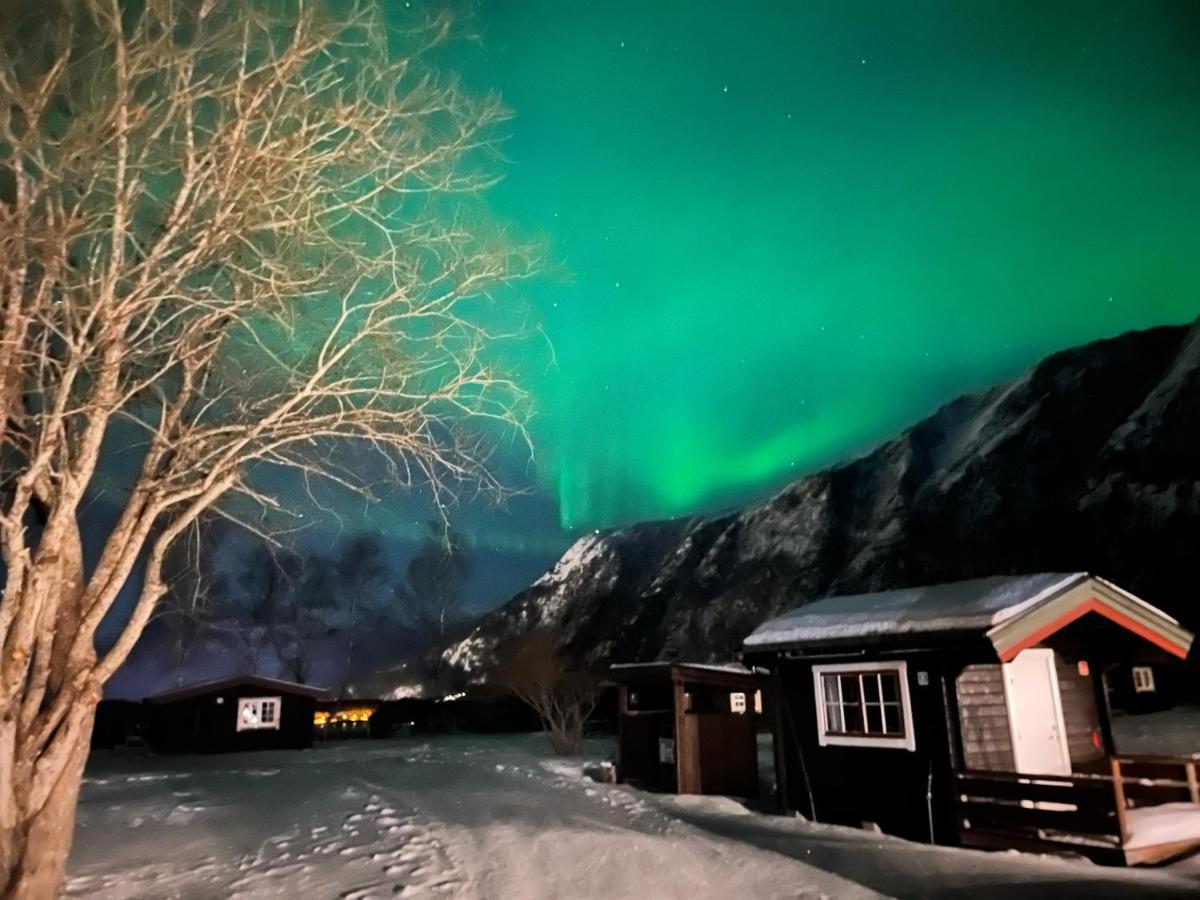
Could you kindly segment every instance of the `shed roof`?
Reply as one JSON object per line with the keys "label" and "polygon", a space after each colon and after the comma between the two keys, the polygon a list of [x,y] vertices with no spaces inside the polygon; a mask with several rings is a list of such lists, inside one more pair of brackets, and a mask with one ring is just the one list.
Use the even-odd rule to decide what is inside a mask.
{"label": "shed roof", "polygon": [[747,651],[797,648],[864,638],[899,642],[907,636],[962,633],[985,634],[1004,660],[1089,612],[1095,612],[1180,657],[1186,657],[1193,637],[1174,619],[1144,601],[1106,581],[1084,572],[993,577],[874,593],[831,597],[790,611],[759,626],[745,641]]}
{"label": "shed roof", "polygon": [[148,702],[156,704],[169,703],[236,688],[245,688],[306,696],[322,701],[331,699],[329,692],[323,688],[285,680],[247,674],[194,683],[146,698]]}
{"label": "shed roof", "polygon": [[652,661],[640,663],[620,663],[611,665],[610,670],[613,680],[619,683],[645,682],[657,680],[678,680],[737,686],[755,686],[766,677],[738,663],[695,663],[664,661]]}

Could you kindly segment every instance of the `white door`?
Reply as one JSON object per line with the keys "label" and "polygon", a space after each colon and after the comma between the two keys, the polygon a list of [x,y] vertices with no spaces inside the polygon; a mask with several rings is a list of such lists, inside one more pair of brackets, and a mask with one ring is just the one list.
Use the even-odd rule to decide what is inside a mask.
{"label": "white door", "polygon": [[1053,651],[1046,649],[1026,649],[1003,666],[1006,697],[1016,772],[1030,774],[1063,775],[1072,773]]}

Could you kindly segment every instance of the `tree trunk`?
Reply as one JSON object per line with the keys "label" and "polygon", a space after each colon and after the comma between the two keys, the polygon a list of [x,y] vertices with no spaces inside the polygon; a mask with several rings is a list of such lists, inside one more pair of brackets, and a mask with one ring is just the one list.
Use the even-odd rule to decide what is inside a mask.
{"label": "tree trunk", "polygon": [[[0,898],[7,900],[54,900],[59,896],[65,876],[67,860],[72,846],[75,829],[77,802],[89,749],[96,708],[95,702],[81,698],[78,703],[90,703],[90,709],[75,711],[82,725],[75,735],[65,763],[42,809],[32,816],[18,822],[16,828],[10,832],[0,831],[0,863],[7,863],[0,871]],[[0,798],[0,803],[14,804],[15,797]]]}

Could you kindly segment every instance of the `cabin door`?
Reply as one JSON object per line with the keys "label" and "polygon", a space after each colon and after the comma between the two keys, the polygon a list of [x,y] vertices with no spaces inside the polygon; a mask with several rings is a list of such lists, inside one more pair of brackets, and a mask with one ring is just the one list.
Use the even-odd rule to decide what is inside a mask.
{"label": "cabin door", "polygon": [[1072,771],[1053,651],[1048,649],[1026,649],[1017,655],[1012,662],[1004,664],[1004,683],[1016,772],[1020,773],[1052,775],[1070,775]]}

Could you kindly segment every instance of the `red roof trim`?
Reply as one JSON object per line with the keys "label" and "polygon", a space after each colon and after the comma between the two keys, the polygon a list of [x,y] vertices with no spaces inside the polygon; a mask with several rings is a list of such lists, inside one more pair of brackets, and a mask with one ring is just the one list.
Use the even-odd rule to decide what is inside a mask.
{"label": "red roof trim", "polygon": [[1037,631],[1032,633],[1006,649],[999,654],[1002,661],[1006,662],[1010,661],[1023,650],[1035,645],[1090,612],[1094,612],[1176,656],[1185,660],[1188,654],[1187,648],[1181,646],[1158,632],[1151,629],[1127,616],[1095,597],[1091,597],[1086,602],[1070,609],[1057,619]]}

